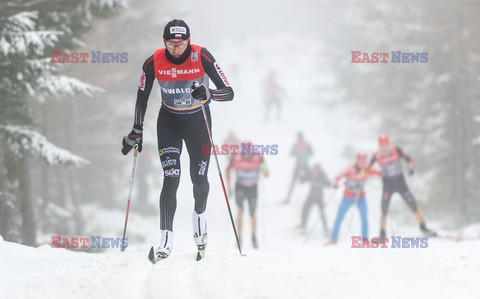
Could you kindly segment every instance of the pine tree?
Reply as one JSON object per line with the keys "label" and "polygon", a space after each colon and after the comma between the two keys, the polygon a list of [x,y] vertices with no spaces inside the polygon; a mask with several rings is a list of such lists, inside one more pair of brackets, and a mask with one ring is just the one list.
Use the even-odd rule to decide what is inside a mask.
{"label": "pine tree", "polygon": [[[60,65],[51,63],[51,51],[70,51],[81,45],[80,37],[92,28],[93,21],[97,18],[109,17],[127,4],[124,0],[83,0],[79,1],[29,0],[8,0],[0,3],[0,107],[0,181],[0,232],[5,239],[19,240],[28,245],[36,245],[35,207],[37,203],[32,196],[29,159],[40,159],[49,165],[70,164],[76,166],[84,165],[89,162],[80,157],[54,145],[38,132],[35,121],[41,105],[52,98],[73,95],[79,92],[90,96],[101,89],[71,77],[60,75]],[[21,218],[21,231],[15,226]]]}

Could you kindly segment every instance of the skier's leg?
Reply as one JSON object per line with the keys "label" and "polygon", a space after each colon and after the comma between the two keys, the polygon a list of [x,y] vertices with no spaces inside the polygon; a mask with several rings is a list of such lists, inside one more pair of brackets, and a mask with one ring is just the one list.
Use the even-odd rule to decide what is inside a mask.
{"label": "skier's leg", "polygon": [[252,244],[255,249],[259,248],[258,247],[257,236],[256,238],[257,222],[256,212],[257,206],[257,193],[258,195],[257,189],[257,185],[253,186],[252,186],[247,189],[247,196],[249,208],[249,212],[251,221],[252,239]]}
{"label": "skier's leg", "polygon": [[414,214],[415,221],[416,221],[419,226],[421,231],[426,235],[430,236],[434,236],[437,234],[436,233],[427,228],[422,214],[418,209],[417,203],[414,197],[404,179],[402,180],[401,180],[398,186],[399,190],[399,192],[402,196],[402,197],[410,208]]}
{"label": "skier's leg", "polygon": [[235,199],[237,207],[236,224],[236,226],[240,243],[241,245],[242,234],[243,214],[243,201],[245,197],[245,194],[244,187],[236,183],[235,188]]}
{"label": "skier's leg", "polygon": [[354,202],[354,200],[345,198],[344,196],[341,203],[338,211],[337,214],[332,234],[331,240],[336,241],[337,241],[340,228],[341,224],[346,213],[350,207]]}
{"label": "skier's leg", "polygon": [[277,120],[280,120],[281,118],[281,102],[280,98],[277,97],[275,103],[276,108]]}
{"label": "skier's leg", "polygon": [[304,204],[302,209],[301,218],[301,222],[300,227],[301,229],[305,229],[306,225],[307,225],[308,219],[311,209],[312,206],[314,202],[314,197],[310,195],[309,195]]}
{"label": "skier's leg", "polygon": [[168,117],[163,114],[161,109],[159,116],[157,126],[157,134],[158,148],[164,174],[162,190],[160,196],[160,230],[166,230],[173,231],[173,220],[176,208],[176,193],[179,185],[180,175],[180,156],[182,149],[182,138],[178,128],[174,126]]}
{"label": "skier's leg", "polygon": [[[413,195],[410,191],[404,179],[403,179],[398,182],[397,189],[400,194],[412,211],[413,213],[417,213],[418,209],[416,201]],[[423,219],[419,218],[421,219],[416,218],[417,221]]]}
{"label": "skier's leg", "polygon": [[367,208],[366,201],[364,197],[363,197],[359,199],[357,203],[361,217],[362,231],[362,239],[364,238],[368,238],[368,229],[367,212]]}
{"label": "skier's leg", "polygon": [[[208,172],[209,163],[210,159],[210,155],[206,154],[202,154],[202,144],[208,143],[210,142],[207,130],[204,124],[203,114],[198,112],[191,117],[193,118],[189,122],[190,129],[185,130],[184,137],[185,142],[190,158],[190,175],[193,186],[193,195],[195,200],[193,218],[194,239],[197,245],[202,246],[206,245],[208,236],[205,213],[209,191]],[[207,109],[208,120],[210,120],[209,110]]]}
{"label": "skier's leg", "polygon": [[381,211],[380,232],[380,238],[385,238],[386,236],[386,219],[388,212],[390,201],[392,196],[392,192],[389,183],[384,181],[381,204]]}
{"label": "skier's leg", "polygon": [[156,252],[157,256],[164,258],[169,256],[173,248],[173,220],[176,209],[176,193],[179,185],[180,175],[180,156],[182,149],[182,141],[181,134],[178,128],[170,118],[161,110],[159,114],[157,125],[157,134],[158,148],[164,174],[162,190],[160,196],[159,204],[160,210],[160,219],[161,241],[159,246]]}
{"label": "skier's leg", "polygon": [[265,121],[268,121],[269,119],[270,109],[269,100],[267,99],[264,100],[265,106],[265,118],[264,116]]}
{"label": "skier's leg", "polygon": [[293,175],[289,187],[286,199],[285,199],[284,203],[289,203],[291,198],[292,193],[294,188],[294,186],[298,177],[299,169],[298,165],[297,167],[296,165],[293,172]]}
{"label": "skier's leg", "polygon": [[320,216],[322,221],[322,223],[324,230],[325,233],[328,234],[329,230],[326,217],[325,215],[324,200],[323,195],[321,195],[316,201],[319,207]]}

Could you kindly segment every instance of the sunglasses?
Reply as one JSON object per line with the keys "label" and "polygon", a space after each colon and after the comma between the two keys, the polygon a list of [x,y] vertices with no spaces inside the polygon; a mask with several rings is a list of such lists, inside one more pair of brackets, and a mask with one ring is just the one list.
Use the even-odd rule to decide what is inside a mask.
{"label": "sunglasses", "polygon": [[188,40],[176,41],[165,40],[165,44],[167,48],[172,49],[176,47],[180,48],[181,49],[185,48],[188,44],[190,40],[191,39],[186,39]]}

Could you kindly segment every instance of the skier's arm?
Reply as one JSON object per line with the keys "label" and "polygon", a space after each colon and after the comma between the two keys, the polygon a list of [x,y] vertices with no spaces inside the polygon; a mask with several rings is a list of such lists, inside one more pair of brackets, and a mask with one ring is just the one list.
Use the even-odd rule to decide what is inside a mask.
{"label": "skier's arm", "polygon": [[336,176],[334,179],[334,185],[338,186],[338,184],[342,178],[344,178],[346,176],[350,169],[350,167],[347,168]]}
{"label": "skier's arm", "polygon": [[402,157],[407,163],[407,164],[409,171],[410,174],[413,174],[414,164],[414,162],[412,158],[407,154],[399,147],[396,147],[396,149],[400,157]]}
{"label": "skier's arm", "polygon": [[233,100],[234,94],[233,90],[230,86],[225,74],[210,52],[206,48],[202,48],[200,53],[202,65],[206,73],[215,85],[217,89],[210,91],[212,100],[219,101],[229,101]]}
{"label": "skier's arm", "polygon": [[269,172],[268,167],[262,155],[261,159],[261,163],[259,167],[261,172],[262,172],[265,177],[268,177],[269,176]]}
{"label": "skier's arm", "polygon": [[141,152],[143,143],[143,126],[144,116],[146,111],[147,105],[148,100],[153,83],[154,79],[153,56],[152,54],[145,62],[142,68],[142,74],[141,72],[140,82],[137,93],[137,99],[135,108],[134,123],[133,127],[131,132],[122,139],[122,150],[121,150],[124,155],[127,155],[132,148],[136,145],[138,145],[138,151]]}
{"label": "skier's arm", "polygon": [[368,167],[366,173],[367,173],[367,177],[376,176],[380,176],[383,174],[380,171],[371,167]]}
{"label": "skier's arm", "polygon": [[135,109],[134,124],[134,128],[143,129],[143,123],[149,97],[154,81],[155,77],[154,72],[154,67],[153,54],[144,62],[140,79],[140,81],[137,93],[137,97]]}

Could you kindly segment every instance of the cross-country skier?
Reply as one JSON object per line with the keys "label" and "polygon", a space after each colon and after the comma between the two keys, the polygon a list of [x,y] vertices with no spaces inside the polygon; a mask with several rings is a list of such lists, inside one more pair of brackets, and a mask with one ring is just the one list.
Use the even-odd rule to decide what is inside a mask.
{"label": "cross-country skier", "polygon": [[313,155],[313,151],[309,143],[305,140],[302,132],[297,133],[297,141],[294,145],[291,151],[290,155],[296,158],[295,165],[292,177],[287,196],[283,203],[288,204],[290,201],[293,190],[296,183],[298,181],[302,182],[304,178],[308,171],[309,166],[308,164],[309,158]]}
{"label": "cross-country skier", "polygon": [[[224,142],[224,144],[228,145],[229,149],[230,149],[231,146],[239,146],[240,144],[239,140],[235,134],[233,130],[229,130],[228,134]],[[229,150],[229,155],[231,155],[231,153]]]}
{"label": "cross-country skier", "polygon": [[379,176],[381,175],[380,171],[368,167],[368,159],[366,153],[358,153],[354,164],[348,167],[335,178],[334,181],[335,187],[345,177],[345,185],[343,198],[338,211],[334,225],[331,238],[327,244],[335,244],[337,242],[341,224],[346,213],[352,205],[357,205],[360,211],[362,227],[361,232],[362,238],[368,238],[367,206],[366,203],[364,187],[368,178],[375,175]]}
{"label": "cross-country skier", "polygon": [[268,178],[269,173],[265,162],[262,155],[259,153],[252,152],[252,141],[246,141],[242,143],[242,152],[236,155],[232,155],[226,171],[226,174],[228,189],[230,189],[230,174],[233,169],[235,169],[236,177],[235,190],[235,197],[238,210],[236,221],[236,226],[238,230],[239,239],[241,241],[243,216],[243,204],[246,199],[248,203],[251,224],[252,236],[251,234],[253,248],[258,249],[258,243],[256,235],[257,221],[256,211],[258,198],[258,182],[261,174]]}
{"label": "cross-country skier", "polygon": [[[179,184],[181,172],[180,163],[180,157],[182,150],[182,142],[185,141],[190,160],[190,175],[193,186],[193,194],[195,201],[193,215],[193,222],[194,238],[199,250],[203,251],[207,243],[207,229],[205,213],[209,188],[209,183],[207,177],[210,155],[202,155],[202,143],[210,143],[201,107],[204,104],[209,124],[211,123],[210,110],[208,106],[212,100],[219,101],[232,101],[234,94],[225,74],[210,52],[204,47],[190,43],[190,29],[183,20],[176,19],[169,22],[164,29],[163,36],[165,48],[157,49],[143,64],[137,96],[133,129],[128,135],[123,138],[123,154],[127,154],[136,143],[140,152],[142,148],[143,123],[149,96],[155,80],[160,84],[162,103],[157,122],[157,134],[158,148],[164,174],[163,185],[159,200],[160,210],[160,223],[161,237],[160,244],[155,252],[156,259],[165,258],[171,254],[173,246],[173,222],[177,201],[176,194]],[[209,89],[209,78],[213,81],[217,89],[213,90]],[[195,80],[200,84],[197,88],[192,87]]]}
{"label": "cross-country skier", "polygon": [[274,114],[275,109],[276,119],[280,121],[281,115],[282,105],[282,101],[286,93],[283,87],[278,83],[276,73],[272,70],[266,77],[263,85],[265,89],[264,93],[265,113],[265,119],[267,122],[270,118],[270,114]]}
{"label": "cross-country skier", "polygon": [[404,152],[400,147],[390,143],[388,135],[384,134],[378,137],[379,150],[372,157],[370,165],[372,165],[376,162],[380,165],[382,174],[383,185],[383,189],[381,205],[382,215],[381,213],[380,238],[384,238],[386,235],[386,217],[387,215],[391,197],[396,192],[400,193],[403,198],[413,212],[416,222],[418,223],[423,234],[427,236],[434,236],[437,234],[427,228],[422,215],[418,209],[416,201],[414,197],[407,186],[403,171],[401,160],[404,159],[407,163],[409,176],[414,174],[414,163],[411,157]]}
{"label": "cross-country skier", "polygon": [[315,205],[319,207],[320,215],[325,233],[328,234],[329,231],[324,211],[324,204],[323,189],[327,186],[331,186],[331,184],[325,173],[318,162],[312,168],[307,174],[305,178],[306,181],[310,182],[311,188],[307,198],[303,206],[301,216],[301,222],[299,228],[304,231],[308,222],[308,218],[313,206]]}

